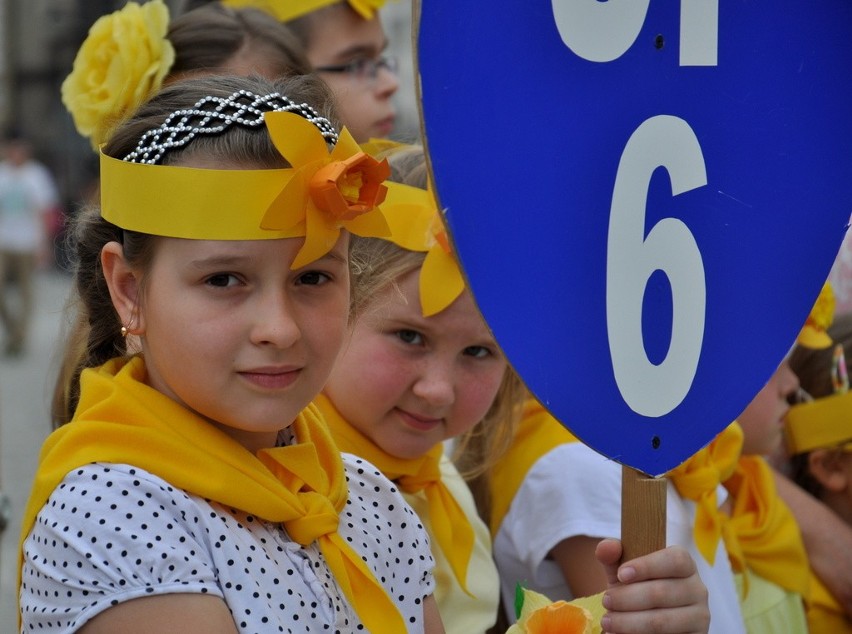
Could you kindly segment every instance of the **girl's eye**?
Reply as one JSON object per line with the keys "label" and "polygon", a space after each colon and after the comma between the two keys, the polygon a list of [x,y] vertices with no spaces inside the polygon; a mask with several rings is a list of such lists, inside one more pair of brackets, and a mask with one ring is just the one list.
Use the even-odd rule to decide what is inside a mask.
{"label": "girl's eye", "polygon": [[323,285],[331,279],[327,274],[317,271],[309,271],[298,276],[297,284],[304,285]]}
{"label": "girl's eye", "polygon": [[239,283],[239,279],[235,275],[227,273],[220,273],[209,276],[206,280],[206,284],[216,287],[226,287],[233,286]]}
{"label": "girl's eye", "polygon": [[422,335],[416,331],[410,330],[401,330],[397,332],[398,338],[407,344],[418,345],[422,343],[423,339]]}
{"label": "girl's eye", "polygon": [[484,358],[491,355],[492,353],[490,349],[486,347],[482,346],[470,346],[464,349],[464,354],[476,358]]}

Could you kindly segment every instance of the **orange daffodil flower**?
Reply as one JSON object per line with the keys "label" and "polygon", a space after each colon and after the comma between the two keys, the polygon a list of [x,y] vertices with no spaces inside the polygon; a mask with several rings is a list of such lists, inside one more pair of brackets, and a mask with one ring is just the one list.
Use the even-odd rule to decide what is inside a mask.
{"label": "orange daffodil flower", "polygon": [[507,630],[506,634],[601,634],[600,619],[604,612],[601,601],[603,593],[596,595],[567,602],[563,600],[553,602],[542,594],[519,587],[516,599],[516,608],[519,612],[518,621]]}
{"label": "orange daffodil flower", "polygon": [[442,312],[460,295],[465,286],[461,272],[453,255],[448,236],[432,192],[398,183],[388,182],[388,196],[381,207],[391,229],[389,240],[409,251],[426,252],[426,257],[421,268],[419,289],[422,313],[426,317]]}
{"label": "orange daffodil flower", "polygon": [[285,112],[272,112],[264,114],[267,128],[277,149],[292,166],[294,173],[261,220],[261,228],[284,232],[284,237],[305,237],[305,242],[291,266],[295,270],[325,255],[338,240],[342,228],[354,234],[369,237],[390,236],[390,228],[378,206],[385,198],[387,187],[381,183],[391,174],[386,160],[380,162],[363,152],[348,131],[344,128],[334,149],[329,153],[325,141],[316,126],[297,114]]}

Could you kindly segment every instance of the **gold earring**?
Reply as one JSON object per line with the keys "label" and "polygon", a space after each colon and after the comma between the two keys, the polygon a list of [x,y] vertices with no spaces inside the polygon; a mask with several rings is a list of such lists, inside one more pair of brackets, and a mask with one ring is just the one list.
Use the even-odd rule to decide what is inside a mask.
{"label": "gold earring", "polygon": [[126,338],[128,334],[128,330],[126,326],[122,325],[120,331],[121,336],[124,338]]}

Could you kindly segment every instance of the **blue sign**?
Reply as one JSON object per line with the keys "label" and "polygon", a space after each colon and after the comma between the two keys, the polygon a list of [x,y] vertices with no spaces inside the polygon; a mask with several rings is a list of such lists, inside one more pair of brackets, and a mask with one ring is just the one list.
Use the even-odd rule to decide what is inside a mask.
{"label": "blue sign", "polygon": [[418,49],[424,128],[437,192],[471,289],[505,354],[538,399],[584,442],[610,458],[656,476],[683,462],[735,419],[769,378],[794,341],[830,269],[852,211],[852,4],[847,0],[608,0],[536,0],[484,3],[480,0],[422,0]]}

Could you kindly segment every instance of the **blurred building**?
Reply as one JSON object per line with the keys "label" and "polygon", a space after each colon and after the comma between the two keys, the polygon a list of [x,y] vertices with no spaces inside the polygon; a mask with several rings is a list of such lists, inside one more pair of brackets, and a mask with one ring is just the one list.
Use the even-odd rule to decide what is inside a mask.
{"label": "blurred building", "polygon": [[[0,0],[0,31],[2,35],[0,50],[0,127],[15,126],[34,141],[37,157],[49,167],[55,175],[67,209],[72,211],[91,186],[97,173],[97,160],[87,141],[78,135],[60,100],[60,85],[71,69],[73,60],[91,25],[100,17],[124,6],[127,0]],[[399,112],[397,131],[394,136],[400,140],[413,141],[419,137],[419,126],[414,94],[411,46],[411,0],[391,0],[381,12],[390,42],[390,52],[400,58],[400,88],[397,101]],[[181,0],[166,0],[167,4],[176,12]]]}

